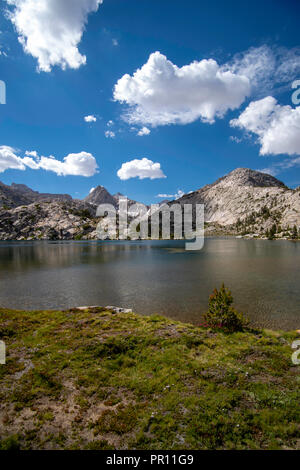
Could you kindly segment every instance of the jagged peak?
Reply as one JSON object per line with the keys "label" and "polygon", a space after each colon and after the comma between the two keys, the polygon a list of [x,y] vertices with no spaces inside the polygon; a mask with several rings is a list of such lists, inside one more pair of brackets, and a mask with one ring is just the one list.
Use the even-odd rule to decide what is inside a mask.
{"label": "jagged peak", "polygon": [[115,205],[116,203],[116,199],[108,192],[106,188],[100,185],[97,186],[97,187],[93,189],[93,190],[83,201],[89,203],[93,205],[97,205],[105,203],[107,203]]}
{"label": "jagged peak", "polygon": [[96,186],[93,190],[92,193],[96,191],[103,190],[103,189],[106,190],[106,188],[104,186],[100,185]]}

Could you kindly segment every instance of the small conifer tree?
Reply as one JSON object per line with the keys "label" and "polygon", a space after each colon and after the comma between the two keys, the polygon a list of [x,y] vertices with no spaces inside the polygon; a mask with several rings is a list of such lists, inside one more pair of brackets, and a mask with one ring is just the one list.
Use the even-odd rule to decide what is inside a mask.
{"label": "small conifer tree", "polygon": [[298,237],[298,230],[295,224],[292,231],[292,239],[297,239]]}
{"label": "small conifer tree", "polygon": [[238,312],[232,307],[233,299],[232,295],[230,290],[225,287],[223,282],[220,290],[214,289],[213,294],[209,298],[209,302],[208,311],[204,314],[204,319],[207,325],[213,328],[221,328],[227,332],[242,331],[244,327],[249,323],[242,314]]}

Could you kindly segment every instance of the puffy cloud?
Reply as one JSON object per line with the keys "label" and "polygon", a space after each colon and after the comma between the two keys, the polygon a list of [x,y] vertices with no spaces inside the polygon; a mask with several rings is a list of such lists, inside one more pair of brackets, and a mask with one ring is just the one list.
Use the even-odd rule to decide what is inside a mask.
{"label": "puffy cloud", "polygon": [[220,65],[213,59],[195,61],[180,68],[159,52],[152,53],[147,62],[132,75],[126,74],[118,80],[114,88],[114,99],[126,105],[126,110],[123,118],[130,123],[155,126],[170,124],[185,124],[199,120],[212,123],[218,117],[223,117],[227,111],[237,109],[244,101],[246,97],[252,96],[257,98],[264,97],[268,94],[285,90],[289,87],[292,80],[298,78],[300,71],[300,48],[288,49],[264,45],[257,48],[251,48],[241,53],[237,54],[227,63]]}
{"label": "puffy cloud", "polygon": [[179,68],[158,51],[151,54],[147,62],[131,76],[127,74],[120,78],[114,89],[114,100],[127,104],[129,107],[124,117],[129,123],[146,124],[154,126],[179,123],[184,124],[190,123],[199,119],[203,121],[212,123],[216,117],[222,117],[229,109],[233,110],[239,107],[250,93],[251,88],[249,79],[245,76],[236,74],[219,66],[217,62],[213,59],[197,61]]}
{"label": "puffy cloud", "polygon": [[68,68],[76,69],[86,63],[86,57],[80,54],[78,47],[82,37],[87,20],[89,14],[97,11],[99,6],[104,0],[6,0],[7,4],[13,7],[9,12],[9,17],[14,25],[18,34],[19,41],[22,45],[25,52],[32,55],[38,62],[38,69],[46,72],[50,72],[53,66],[57,65],[64,69]]}
{"label": "puffy cloud", "polygon": [[112,127],[114,124],[115,123],[111,120],[110,119],[107,123],[107,127]]}
{"label": "puffy cloud", "polygon": [[76,154],[72,153],[66,156],[63,161],[59,161],[54,158],[50,157],[41,157],[38,163],[40,168],[48,171],[52,171],[59,175],[70,175],[90,177],[97,173],[98,166],[95,157],[91,154],[84,151]]}
{"label": "puffy cloud", "polygon": [[140,136],[148,135],[152,132],[146,127],[142,127],[138,132],[137,135]]}
{"label": "puffy cloud", "polygon": [[250,103],[248,107],[244,110],[238,118],[231,121],[231,126],[240,128],[258,135],[258,141],[261,145],[260,152],[261,155],[274,154],[290,154],[288,155],[300,154],[300,107],[293,108],[289,105],[285,106],[278,105],[275,98],[270,96]]}
{"label": "puffy cloud", "polygon": [[111,131],[105,131],[105,137],[108,138],[115,138],[115,132]]}
{"label": "puffy cloud", "polygon": [[22,158],[18,157],[16,154],[16,150],[11,147],[7,146],[0,146],[0,173],[1,173],[9,169],[25,170],[27,168],[26,167],[23,162]]}
{"label": "puffy cloud", "polygon": [[122,166],[117,173],[118,177],[122,180],[126,180],[137,177],[140,179],[144,179],[148,178],[152,180],[162,178],[166,178],[160,166],[160,163],[156,163],[146,158],[136,159],[122,164]]}
{"label": "puffy cloud", "polygon": [[[36,155],[34,155],[35,152],[25,152],[25,157],[23,158],[22,159],[23,164],[30,168],[34,170],[36,170],[40,169],[39,162],[38,163],[39,157]],[[28,156],[28,154],[34,154],[31,156]]]}
{"label": "puffy cloud", "polygon": [[84,117],[85,122],[89,123],[94,122],[98,121],[97,120],[97,118],[93,115],[89,115]]}
{"label": "puffy cloud", "polygon": [[170,199],[176,199],[176,200],[180,198],[185,195],[185,192],[179,189],[176,194],[159,194],[155,197],[161,198]]}
{"label": "puffy cloud", "polygon": [[41,169],[54,172],[58,175],[72,175],[90,177],[97,173],[98,167],[95,157],[91,154],[86,152],[81,152],[76,154],[72,153],[68,155],[61,161],[52,156],[48,157],[43,156],[39,157],[36,151],[26,151],[24,157],[16,156],[16,150],[7,146],[0,146],[0,172],[4,172],[5,170],[12,169],[24,170],[28,167],[34,170],[38,170]]}

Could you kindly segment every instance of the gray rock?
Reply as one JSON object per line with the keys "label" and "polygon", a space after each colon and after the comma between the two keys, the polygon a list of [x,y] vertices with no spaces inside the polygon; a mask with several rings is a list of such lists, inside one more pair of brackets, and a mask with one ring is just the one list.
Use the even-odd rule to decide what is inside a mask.
{"label": "gray rock", "polygon": [[114,311],[116,313],[132,313],[132,309],[128,309],[114,306],[106,306],[108,307],[104,307],[108,310]]}

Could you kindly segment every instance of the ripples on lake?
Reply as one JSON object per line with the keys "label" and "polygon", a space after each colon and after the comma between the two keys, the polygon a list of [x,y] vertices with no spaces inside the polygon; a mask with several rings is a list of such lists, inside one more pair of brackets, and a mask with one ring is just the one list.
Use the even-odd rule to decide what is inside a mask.
{"label": "ripples on lake", "polygon": [[181,321],[199,322],[207,306],[208,297],[214,288],[220,286],[223,281],[232,290],[236,307],[246,313],[252,321],[261,326],[280,329],[300,328],[300,246],[299,242],[229,239],[206,239],[204,250],[185,252],[183,242],[176,241],[106,242],[0,242],[0,306],[23,309],[41,309],[66,308],[83,305],[115,305],[133,308],[136,312],[148,314],[159,313]]}

